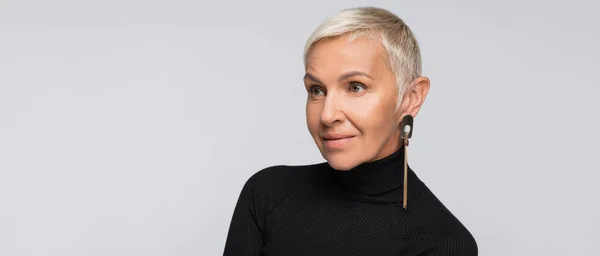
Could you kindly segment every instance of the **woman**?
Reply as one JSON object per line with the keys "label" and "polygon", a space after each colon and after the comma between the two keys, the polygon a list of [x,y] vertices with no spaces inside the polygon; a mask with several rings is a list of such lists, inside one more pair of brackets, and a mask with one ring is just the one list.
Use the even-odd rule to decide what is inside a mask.
{"label": "woman", "polygon": [[421,76],[421,60],[418,44],[411,31],[399,17],[383,9],[367,7],[345,10],[331,17],[318,27],[307,42],[304,55],[305,71],[304,82],[307,92],[306,114],[308,129],[326,162],[307,166],[275,166],[264,169],[253,175],[243,187],[232,218],[223,255],[472,255],[477,255],[477,245],[471,234],[443,205],[409,167],[404,177],[405,156],[408,134],[403,134],[402,122],[416,116],[426,97],[430,86],[429,78]]}

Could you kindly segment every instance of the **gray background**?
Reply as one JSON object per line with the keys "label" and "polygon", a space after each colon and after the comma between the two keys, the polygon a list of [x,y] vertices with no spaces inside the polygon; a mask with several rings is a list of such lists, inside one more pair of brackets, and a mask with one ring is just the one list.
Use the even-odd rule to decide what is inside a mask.
{"label": "gray background", "polygon": [[415,131],[410,150],[410,162],[418,174],[475,235],[482,255],[600,255],[600,224],[598,156],[599,68],[598,4],[593,1],[436,1],[224,1],[14,1],[0,0],[0,255],[221,255],[230,218],[242,185],[256,171],[274,164],[305,164],[323,161],[305,126],[302,52],[305,40],[321,21],[343,8],[366,5],[384,7],[400,15],[414,31],[422,47],[425,73],[433,84],[424,106],[415,121]]}

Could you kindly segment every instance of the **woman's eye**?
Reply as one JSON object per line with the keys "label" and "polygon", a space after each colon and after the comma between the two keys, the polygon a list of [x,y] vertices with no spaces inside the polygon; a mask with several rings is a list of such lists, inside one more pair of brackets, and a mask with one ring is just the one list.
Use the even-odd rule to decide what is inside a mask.
{"label": "woman's eye", "polygon": [[366,86],[360,83],[358,83],[354,82],[356,83],[351,83],[349,86],[349,90],[352,92],[361,92],[366,89]]}
{"label": "woman's eye", "polygon": [[319,96],[324,95],[324,93],[322,89],[317,86],[312,86],[310,89],[310,93],[315,96]]}

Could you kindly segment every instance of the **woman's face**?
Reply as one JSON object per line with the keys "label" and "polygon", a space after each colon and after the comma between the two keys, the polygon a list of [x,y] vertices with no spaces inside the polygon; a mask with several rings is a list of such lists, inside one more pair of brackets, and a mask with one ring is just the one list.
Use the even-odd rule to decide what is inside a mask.
{"label": "woman's face", "polygon": [[304,81],[308,95],[306,109],[308,129],[322,155],[335,170],[349,170],[363,163],[381,159],[396,151],[400,146],[400,133],[399,126],[401,119],[409,108],[404,102],[399,110],[395,113],[398,93],[396,85],[396,77],[385,61],[385,51],[377,41],[365,36],[360,36],[351,41],[346,36],[318,42],[312,50],[307,61],[306,73]]}

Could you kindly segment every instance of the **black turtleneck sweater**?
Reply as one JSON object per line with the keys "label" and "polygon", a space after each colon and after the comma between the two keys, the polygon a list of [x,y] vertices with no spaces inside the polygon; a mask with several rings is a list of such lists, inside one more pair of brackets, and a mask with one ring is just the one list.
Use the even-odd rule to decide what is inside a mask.
{"label": "black turtleneck sweater", "polygon": [[470,256],[478,254],[478,248],[472,235],[434,195],[409,167],[408,178],[408,197],[406,210],[402,207],[403,189],[403,148],[389,156],[377,161],[363,164],[347,171],[339,171],[332,168],[326,163],[306,166],[274,166],[261,170],[248,179],[241,192],[232,217],[225,244],[224,255],[232,256],[275,255],[426,255]]}

